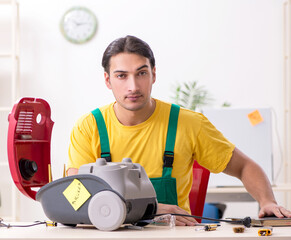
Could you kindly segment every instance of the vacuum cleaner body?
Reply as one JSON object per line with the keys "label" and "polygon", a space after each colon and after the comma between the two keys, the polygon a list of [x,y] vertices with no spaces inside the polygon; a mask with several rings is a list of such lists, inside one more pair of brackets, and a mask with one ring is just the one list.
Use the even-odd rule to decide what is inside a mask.
{"label": "vacuum cleaner body", "polygon": [[[126,158],[120,163],[107,163],[105,159],[101,158],[94,163],[81,166],[78,175],[71,176],[56,180],[42,187],[37,193],[36,200],[41,202],[44,211],[48,218],[54,221],[68,225],[85,224],[93,224],[98,230],[115,230],[125,223],[134,224],[143,219],[151,219],[157,210],[157,203],[155,191],[150,181],[143,168],[140,164],[133,164],[130,159]],[[85,199],[78,200],[86,195]],[[66,191],[71,194],[66,195]]]}
{"label": "vacuum cleaner body", "polygon": [[22,193],[28,197],[35,199],[36,192],[34,188],[42,187],[49,182],[50,156],[51,136],[52,128],[54,123],[50,118],[51,113],[49,104],[45,100],[36,98],[22,98],[18,103],[14,105],[12,111],[8,117],[9,125],[8,130],[7,149],[10,171],[15,184]]}

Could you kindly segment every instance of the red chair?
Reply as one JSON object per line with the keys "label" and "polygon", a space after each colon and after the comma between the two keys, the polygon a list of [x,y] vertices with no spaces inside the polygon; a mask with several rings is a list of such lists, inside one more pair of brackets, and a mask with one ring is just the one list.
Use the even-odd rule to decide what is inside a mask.
{"label": "red chair", "polygon": [[[191,214],[197,216],[202,216],[203,212],[206,195],[208,184],[209,176],[210,172],[206,169],[198,164],[197,161],[194,161],[193,170],[193,182],[189,197],[190,204]],[[195,219],[200,223],[201,223],[201,219]]]}

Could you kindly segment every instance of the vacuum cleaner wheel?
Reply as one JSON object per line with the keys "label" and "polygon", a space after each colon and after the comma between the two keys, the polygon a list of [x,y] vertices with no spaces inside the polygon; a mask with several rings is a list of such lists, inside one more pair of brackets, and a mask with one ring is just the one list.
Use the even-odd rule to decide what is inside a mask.
{"label": "vacuum cleaner wheel", "polygon": [[90,200],[88,208],[88,212],[89,218],[91,222],[97,229],[106,231],[115,230],[120,227],[123,223],[126,217],[126,205],[117,194],[111,191],[102,191],[95,194]]}

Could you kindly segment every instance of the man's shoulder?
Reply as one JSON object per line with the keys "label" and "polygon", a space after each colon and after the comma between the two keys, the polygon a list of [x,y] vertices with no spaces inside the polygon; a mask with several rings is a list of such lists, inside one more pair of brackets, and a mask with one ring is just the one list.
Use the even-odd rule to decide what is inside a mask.
{"label": "man's shoulder", "polygon": [[93,114],[91,113],[98,108],[99,108],[102,114],[103,115],[104,115],[108,112],[110,107],[113,104],[109,104],[104,106],[103,106],[95,108],[96,109],[93,109],[89,112],[83,115],[77,120],[76,125],[77,126],[79,127],[83,125],[91,125],[94,121],[95,123],[95,119]]}
{"label": "man's shoulder", "polygon": [[79,128],[83,128],[83,126],[87,126],[92,124],[90,123],[92,123],[94,119],[92,114],[93,113],[89,112],[85,114],[80,117],[77,121],[75,125],[75,127]]}
{"label": "man's shoulder", "polygon": [[[180,107],[179,116],[179,120],[192,121],[196,121],[200,122],[205,118],[203,114],[199,112],[196,112],[192,110],[182,107]],[[162,109],[167,109],[169,112],[172,104],[173,103],[165,102],[167,101],[163,101],[156,99],[155,99],[158,103]]]}
{"label": "man's shoulder", "polygon": [[99,107],[95,108],[94,110],[93,108],[91,112],[97,109],[98,108],[99,108],[102,114],[105,114],[109,112],[110,108],[112,108],[112,107],[114,103],[112,103]]}
{"label": "man's shoulder", "polygon": [[181,107],[180,109],[180,113],[182,117],[186,117],[198,119],[201,119],[205,116],[202,113],[198,112],[196,112],[192,110],[185,108]]}

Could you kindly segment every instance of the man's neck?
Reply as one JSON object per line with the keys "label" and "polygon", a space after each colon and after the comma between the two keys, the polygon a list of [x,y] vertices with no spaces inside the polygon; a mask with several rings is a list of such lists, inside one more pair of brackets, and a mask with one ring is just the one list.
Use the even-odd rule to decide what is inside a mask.
{"label": "man's neck", "polygon": [[137,125],[147,120],[153,113],[155,109],[156,105],[156,104],[155,100],[151,98],[151,101],[143,108],[139,110],[135,111],[131,111],[126,109],[121,106],[116,102],[113,107],[115,114],[120,123],[126,126],[132,126]]}

